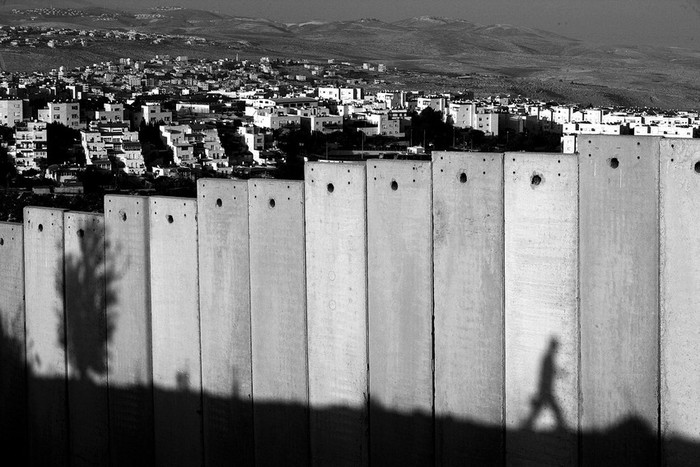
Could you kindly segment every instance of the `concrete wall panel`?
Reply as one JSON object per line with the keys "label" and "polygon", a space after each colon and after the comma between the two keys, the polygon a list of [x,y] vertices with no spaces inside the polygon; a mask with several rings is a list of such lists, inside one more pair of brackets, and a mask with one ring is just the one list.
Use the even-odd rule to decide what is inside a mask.
{"label": "concrete wall panel", "polygon": [[582,410],[582,428],[587,431],[617,427],[611,436],[583,438],[582,459],[583,464],[605,463],[639,465],[652,462],[657,456],[656,435],[658,419],[658,335],[659,252],[658,201],[659,139],[652,137],[626,137],[590,136],[579,139],[580,163],[580,254]]}
{"label": "concrete wall panel", "polygon": [[498,427],[503,425],[504,398],[503,285],[503,154],[461,153],[433,153],[433,213],[435,329],[435,400],[437,456],[440,464],[499,463],[503,458],[503,436]]}
{"label": "concrete wall panel", "polygon": [[28,381],[28,418],[30,465],[68,465],[68,433],[66,405],[66,386],[64,286],[63,210],[57,209],[28,207],[24,209],[24,247],[25,289],[31,292],[26,294],[26,323],[27,357],[30,377]]}
{"label": "concrete wall panel", "polygon": [[434,448],[432,415],[433,397],[432,353],[432,213],[431,163],[377,160],[367,164],[368,283],[370,395],[370,456],[372,464],[423,465],[433,462]]}
{"label": "concrete wall panel", "polygon": [[155,457],[157,465],[197,465],[201,463],[202,450],[201,441],[201,384],[197,240],[197,202],[191,199],[152,197],[149,201],[152,324],[155,439]]}
{"label": "concrete wall panel", "polygon": [[697,409],[700,405],[700,303],[700,240],[697,234],[700,224],[700,164],[700,140],[660,140],[660,251],[661,271],[660,276],[661,348],[661,425],[666,465],[690,465],[697,461],[697,453],[686,451],[683,443],[673,443],[671,438],[697,441],[700,430],[700,420],[697,416]]}
{"label": "concrete wall panel", "polygon": [[234,459],[243,466],[253,464],[253,429],[250,318],[249,234],[248,223],[248,184],[244,181],[201,179],[198,184],[198,234],[200,277],[200,314],[201,318],[204,451],[206,465],[221,465]]}
{"label": "concrete wall panel", "polygon": [[306,308],[303,182],[276,180],[250,180],[249,185],[249,199],[251,310],[253,385],[256,465],[308,465],[309,459],[307,346],[306,331]]}
{"label": "concrete wall panel", "polygon": [[[578,393],[578,308],[577,303],[578,173],[576,156],[557,154],[536,154],[506,153],[504,162],[505,230],[505,297],[506,439],[506,462],[510,465],[577,465]],[[554,431],[550,436],[537,437],[539,431]]]}
{"label": "concrete wall panel", "polygon": [[64,261],[65,301],[68,416],[70,451],[70,465],[75,466],[109,466],[107,370],[107,344],[113,323],[106,321],[105,304],[107,298],[104,238],[104,220],[101,214],[66,212],[64,216]]}
{"label": "concrete wall panel", "polygon": [[22,224],[0,222],[0,360],[2,364],[0,368],[0,441],[0,445],[6,453],[12,451],[22,453],[26,453],[26,393],[25,322],[24,286],[23,229]]}
{"label": "concrete wall panel", "polygon": [[312,463],[319,465],[362,465],[368,463],[367,414],[367,306],[366,282],[367,274],[366,243],[366,173],[364,164],[345,164],[311,163],[305,167],[306,262],[308,313],[309,381],[309,401],[312,411],[310,421]]}
{"label": "concrete wall panel", "polygon": [[148,220],[148,197],[107,195],[104,201],[106,289],[106,318],[111,325],[111,332],[107,341],[108,355],[110,450],[112,465],[153,465],[153,403],[152,380],[149,235]]}

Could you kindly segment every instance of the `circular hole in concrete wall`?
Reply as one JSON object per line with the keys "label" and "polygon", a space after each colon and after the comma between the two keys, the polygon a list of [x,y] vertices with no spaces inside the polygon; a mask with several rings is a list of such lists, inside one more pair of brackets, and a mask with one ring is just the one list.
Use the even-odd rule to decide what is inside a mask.
{"label": "circular hole in concrete wall", "polygon": [[4,244],[4,239],[2,238],[0,238],[0,246],[3,246]]}
{"label": "circular hole in concrete wall", "polygon": [[694,164],[694,169],[696,173],[700,173],[700,161],[699,161]]}
{"label": "circular hole in concrete wall", "polygon": [[538,186],[541,184],[542,180],[541,176],[537,174],[536,174],[531,177],[531,185],[534,186]]}
{"label": "circular hole in concrete wall", "polygon": [[394,180],[393,180],[390,185],[392,190],[396,191],[398,188],[398,183]]}
{"label": "circular hole in concrete wall", "polygon": [[459,177],[460,182],[462,183],[466,183],[467,181],[467,177],[466,173],[462,172]]}
{"label": "circular hole in concrete wall", "polygon": [[216,203],[217,207],[221,207],[222,205],[222,201],[219,197],[216,201]]}
{"label": "circular hole in concrete wall", "polygon": [[127,216],[126,212],[121,211],[123,212],[121,212],[121,217],[122,221],[126,222],[125,221],[127,220]]}
{"label": "circular hole in concrete wall", "polygon": [[84,236],[84,231],[83,229],[79,229],[77,232],[77,234],[79,238],[83,238]]}
{"label": "circular hole in concrete wall", "polygon": [[275,200],[271,198],[269,201],[269,206],[272,208],[274,208],[276,204]]}
{"label": "circular hole in concrete wall", "polygon": [[174,221],[173,216],[171,215],[167,215],[166,218],[168,222],[172,224]]}
{"label": "circular hole in concrete wall", "polygon": [[39,232],[42,232],[43,230],[43,224],[39,224],[38,228]]}
{"label": "circular hole in concrete wall", "polygon": [[333,193],[334,191],[334,185],[332,183],[328,183],[327,185],[327,189],[329,193]]}
{"label": "circular hole in concrete wall", "polygon": [[616,158],[611,158],[610,161],[610,167],[614,169],[615,169],[619,167],[619,160]]}

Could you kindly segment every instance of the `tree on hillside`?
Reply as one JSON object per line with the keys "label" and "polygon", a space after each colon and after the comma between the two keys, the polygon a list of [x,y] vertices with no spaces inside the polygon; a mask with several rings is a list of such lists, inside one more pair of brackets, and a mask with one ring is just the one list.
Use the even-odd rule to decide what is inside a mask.
{"label": "tree on hillside", "polygon": [[53,122],[47,125],[47,164],[61,164],[72,161],[80,162],[78,153],[74,147],[80,143],[80,132],[70,128],[62,124]]}

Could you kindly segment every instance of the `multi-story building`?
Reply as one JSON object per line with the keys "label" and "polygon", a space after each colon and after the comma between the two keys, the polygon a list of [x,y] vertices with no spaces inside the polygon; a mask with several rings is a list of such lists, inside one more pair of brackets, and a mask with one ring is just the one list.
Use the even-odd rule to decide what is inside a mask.
{"label": "multi-story building", "polygon": [[38,119],[47,123],[59,123],[70,128],[77,130],[81,128],[80,119],[80,106],[78,102],[52,102],[47,104],[47,107],[38,111]]}
{"label": "multi-story building", "polygon": [[8,154],[14,158],[16,167],[18,172],[23,172],[30,169],[39,169],[36,159],[47,157],[47,125],[45,122],[33,121],[20,123],[15,126],[15,144],[9,148]]}
{"label": "multi-story building", "polygon": [[91,122],[90,129],[81,131],[81,141],[88,165],[95,165],[101,167],[110,167],[112,160],[119,161],[124,165],[123,170],[128,173],[139,175],[145,173],[145,165],[141,145],[138,139],[138,132],[130,131],[127,122],[96,122]]}
{"label": "multi-story building", "polygon": [[142,118],[144,123],[148,124],[161,122],[167,125],[172,124],[172,112],[162,110],[160,104],[154,103],[147,103],[142,106]]}
{"label": "multi-story building", "polygon": [[95,120],[102,122],[124,122],[124,105],[120,103],[104,103],[104,110],[95,111]]}
{"label": "multi-story building", "polygon": [[14,127],[18,123],[23,121],[23,101],[18,99],[2,99],[0,102],[0,125],[4,125],[11,128]]}

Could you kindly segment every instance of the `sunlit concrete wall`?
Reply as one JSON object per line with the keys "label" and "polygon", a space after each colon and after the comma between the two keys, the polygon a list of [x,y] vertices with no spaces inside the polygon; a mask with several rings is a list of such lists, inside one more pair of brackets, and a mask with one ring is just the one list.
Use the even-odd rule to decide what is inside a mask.
{"label": "sunlit concrete wall", "polygon": [[309,163],[305,182],[276,180],[199,180],[197,199],[106,196],[104,216],[43,208],[26,208],[24,225],[0,223],[1,373],[0,432],[8,434],[2,445],[19,450],[33,465],[219,465],[230,461],[241,465],[494,464],[569,465],[687,465],[700,455],[700,429],[695,412],[700,401],[700,342],[697,292],[700,288],[700,242],[696,227],[700,196],[700,140],[674,141],[645,137],[588,136],[580,141],[579,154],[486,153],[434,153],[433,162],[375,160],[364,163]]}

